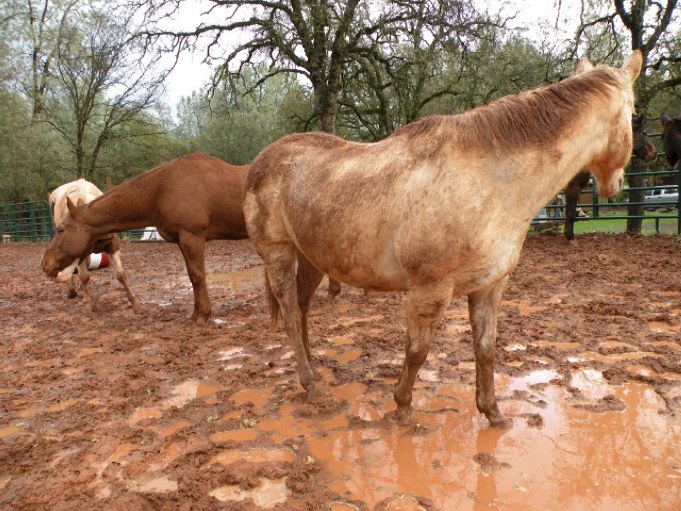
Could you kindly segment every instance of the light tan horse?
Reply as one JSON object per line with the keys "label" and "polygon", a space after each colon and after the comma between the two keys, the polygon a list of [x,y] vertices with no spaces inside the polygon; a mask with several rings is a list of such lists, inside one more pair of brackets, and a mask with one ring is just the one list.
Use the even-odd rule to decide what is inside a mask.
{"label": "light tan horse", "polygon": [[[53,221],[58,233],[62,230],[69,214],[67,199],[79,205],[88,203],[102,195],[101,191],[93,184],[83,179],[79,179],[60,186],[50,193],[48,199],[52,214]],[[111,237],[104,243],[100,243],[96,250],[109,254],[112,267],[116,278],[124,287],[130,302],[135,310],[139,310],[139,304],[128,283],[127,276],[122,264],[120,254],[120,244],[116,237]],[[88,257],[77,263],[78,274],[83,292],[83,304],[87,310],[92,310],[92,300],[89,285]],[[67,282],[68,288],[68,297],[73,299],[77,296],[75,280],[75,275],[72,273],[76,266],[67,272],[60,272],[56,277],[57,281]]]}
{"label": "light tan horse", "polygon": [[244,214],[249,235],[265,264],[274,318],[279,308],[294,349],[300,382],[310,395],[317,377],[311,366],[306,317],[310,302],[323,274],[350,285],[375,290],[406,291],[408,324],[405,362],[394,395],[402,421],[411,417],[412,388],[418,371],[427,356],[432,336],[453,295],[467,294],[476,362],[476,405],[495,427],[508,427],[511,422],[498,409],[494,388],[494,364],[498,306],[508,278],[518,259],[531,219],[582,167],[592,171],[602,196],[611,197],[619,193],[632,148],[633,83],[641,70],[641,54],[637,50],[620,69],[581,63],[581,73],[556,84],[505,98],[460,115],[428,117],[406,126],[381,142],[370,144],[353,143],[322,132],[286,136],[263,150],[252,164],[244,185]]}

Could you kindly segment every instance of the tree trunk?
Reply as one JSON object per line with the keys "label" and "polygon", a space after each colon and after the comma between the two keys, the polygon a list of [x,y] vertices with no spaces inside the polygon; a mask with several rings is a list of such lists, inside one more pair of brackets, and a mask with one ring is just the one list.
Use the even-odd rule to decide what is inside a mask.
{"label": "tree trunk", "polygon": [[[629,195],[628,216],[642,216],[645,210],[643,205],[645,191],[641,190],[630,190]],[[642,218],[627,218],[627,233],[634,234],[638,234],[641,232],[642,222]],[[647,168],[646,163],[637,157],[633,157],[631,161],[630,173],[636,173],[645,172]],[[629,188],[639,188],[645,186],[645,176],[638,175],[630,176],[627,177]],[[633,203],[642,203],[640,204],[631,204]]]}

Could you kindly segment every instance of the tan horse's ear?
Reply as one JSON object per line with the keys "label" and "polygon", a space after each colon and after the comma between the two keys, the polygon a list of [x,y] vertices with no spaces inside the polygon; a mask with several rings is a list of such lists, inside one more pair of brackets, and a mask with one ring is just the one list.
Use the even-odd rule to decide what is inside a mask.
{"label": "tan horse's ear", "polygon": [[662,114],[660,119],[663,126],[665,126],[671,122],[671,120],[669,116],[665,114]]}
{"label": "tan horse's ear", "polygon": [[591,63],[587,58],[583,57],[584,58],[580,59],[575,69],[574,73],[575,75],[592,70],[595,67]]}
{"label": "tan horse's ear", "polygon": [[630,82],[634,82],[639,75],[641,71],[643,61],[642,54],[640,50],[634,50],[634,51],[625,62],[622,67],[622,70],[626,72],[629,76]]}
{"label": "tan horse's ear", "polygon": [[73,204],[73,203],[69,197],[67,195],[66,200],[66,204],[70,214],[75,218],[77,215],[77,206]]}

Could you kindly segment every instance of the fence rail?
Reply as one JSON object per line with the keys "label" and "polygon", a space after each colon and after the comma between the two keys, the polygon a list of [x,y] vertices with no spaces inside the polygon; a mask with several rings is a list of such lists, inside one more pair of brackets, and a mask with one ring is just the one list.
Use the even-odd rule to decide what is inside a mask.
{"label": "fence rail", "polygon": [[4,204],[0,205],[0,235],[3,241],[22,241],[49,240],[54,234],[52,219],[50,209],[47,201],[33,201],[29,202],[15,203]]}

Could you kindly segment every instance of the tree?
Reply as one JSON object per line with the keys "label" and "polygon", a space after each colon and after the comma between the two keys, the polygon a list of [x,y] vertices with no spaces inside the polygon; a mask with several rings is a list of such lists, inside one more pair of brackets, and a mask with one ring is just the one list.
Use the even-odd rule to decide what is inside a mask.
{"label": "tree", "polygon": [[180,104],[178,134],[187,141],[190,150],[201,150],[234,164],[248,164],[267,145],[292,130],[290,122],[281,116],[282,105],[286,103],[288,96],[299,87],[294,79],[281,75],[255,86],[267,68],[255,69],[258,74],[245,69],[242,82],[221,83],[210,98],[205,94],[194,94],[189,98],[184,98]]}
{"label": "tree", "polygon": [[[176,50],[186,47],[187,42],[208,34],[213,38],[208,48],[209,53],[220,46],[223,37],[234,31],[249,31],[244,43],[236,45],[224,58],[215,77],[215,82],[239,80],[246,68],[260,65],[264,59],[269,60],[272,69],[260,79],[265,81],[278,74],[291,73],[301,76],[310,83],[313,92],[314,112],[320,129],[329,132],[335,131],[337,103],[343,84],[343,75],[350,64],[374,55],[382,45],[396,45],[409,29],[438,34],[436,27],[445,27],[463,13],[475,11],[470,0],[444,0],[440,1],[404,0],[397,2],[370,2],[366,0],[289,0],[209,0],[211,23],[202,24],[194,30],[181,32],[158,29],[152,26],[146,32],[149,37],[173,36]],[[183,0],[167,0],[148,11],[148,19],[158,26],[171,9],[173,13],[183,4]],[[423,38],[423,47],[428,48],[429,43]],[[461,28],[461,24],[454,24],[453,30]],[[224,22],[212,22],[216,18]]]}
{"label": "tree", "polygon": [[[104,144],[116,138],[129,138],[157,134],[158,124],[144,124],[145,113],[153,107],[162,90],[163,82],[169,70],[159,71],[158,66],[159,55],[149,53],[139,40],[131,38],[133,20],[132,13],[116,11],[115,15],[98,8],[87,8],[77,12],[62,23],[53,65],[53,91],[46,105],[46,121],[65,138],[75,159],[75,175],[90,179],[94,176],[98,157]],[[132,133],[124,127],[134,121],[139,130]]]}
{"label": "tree", "polygon": [[60,27],[68,18],[74,8],[78,4],[78,0],[27,0],[9,2],[0,9],[0,13],[13,37],[8,42],[20,57],[21,65],[20,81],[25,93],[32,100],[32,118],[34,122],[40,120],[45,108],[45,99],[49,88],[51,69],[58,43]]}
{"label": "tree", "polygon": [[[658,94],[681,86],[681,71],[678,41],[679,17],[678,0],[612,0],[606,3],[591,1],[583,4],[582,17],[583,21],[577,31],[573,53],[591,54],[598,52],[602,57],[611,58],[620,54],[625,46],[629,46],[631,50],[640,50],[643,56],[643,71],[635,85],[637,100],[637,113],[646,116],[650,105]],[[643,199],[645,191],[638,189],[646,185],[643,176],[632,175],[627,178],[631,190],[629,196],[629,216],[642,216],[644,212]],[[640,234],[642,218],[629,218],[627,224],[627,232]],[[632,174],[639,173],[645,169],[645,164],[637,159],[632,159]]]}

